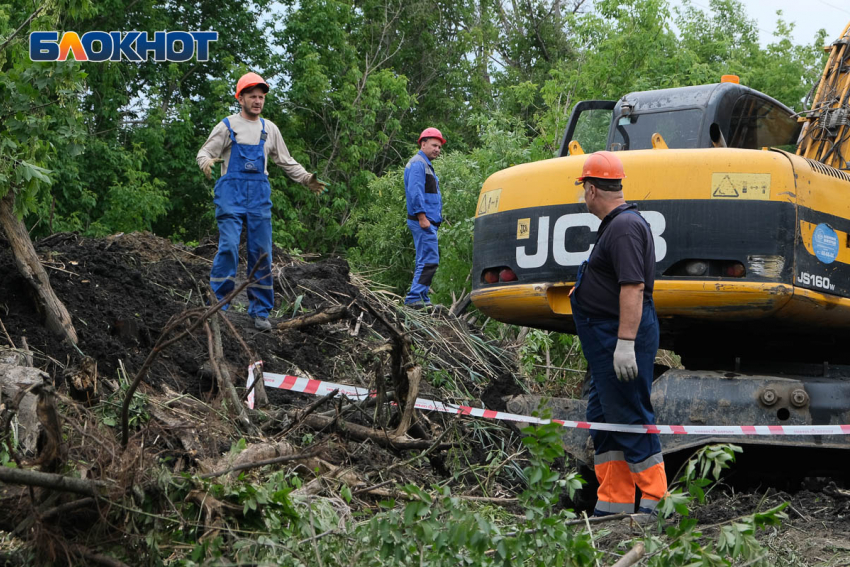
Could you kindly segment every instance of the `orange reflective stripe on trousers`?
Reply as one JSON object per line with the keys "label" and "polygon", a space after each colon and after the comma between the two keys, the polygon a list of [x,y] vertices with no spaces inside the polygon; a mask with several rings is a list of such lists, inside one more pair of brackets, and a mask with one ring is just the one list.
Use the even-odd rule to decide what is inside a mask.
{"label": "orange reflective stripe on trousers", "polygon": [[595,456],[595,472],[600,485],[597,492],[598,500],[595,508],[600,512],[613,513],[635,513],[635,486],[641,489],[640,507],[652,511],[667,492],[666,474],[662,454],[658,453],[639,463],[626,463],[622,452],[610,451]]}
{"label": "orange reflective stripe on trousers", "polygon": [[595,456],[595,472],[600,486],[597,491],[598,500],[595,509],[601,512],[612,513],[634,513],[635,487],[628,464],[623,457],[623,453],[619,451],[609,451]]}
{"label": "orange reflective stripe on trousers", "polygon": [[642,463],[636,464],[629,464],[630,473],[634,483],[641,491],[641,498],[639,507],[651,511],[655,509],[659,501],[667,494],[667,482],[665,466],[663,460],[663,456],[659,453],[652,456]]}

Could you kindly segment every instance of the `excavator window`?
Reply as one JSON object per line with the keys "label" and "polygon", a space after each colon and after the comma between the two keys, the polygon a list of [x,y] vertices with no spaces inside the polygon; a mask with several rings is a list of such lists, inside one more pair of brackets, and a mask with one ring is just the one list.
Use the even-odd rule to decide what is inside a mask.
{"label": "excavator window", "polygon": [[610,150],[615,151],[646,149],[652,149],[651,139],[654,133],[660,133],[670,148],[681,149],[698,148],[700,141],[700,129],[704,112],[698,109],[686,109],[680,110],[649,113],[633,114],[619,117],[616,125]]}
{"label": "excavator window", "polygon": [[801,125],[782,108],[769,101],[756,96],[743,96],[738,100],[732,112],[728,147],[747,149],[760,149],[764,147],[776,147],[794,152],[800,131]]}
{"label": "excavator window", "polygon": [[592,109],[582,112],[576,125],[572,139],[578,141],[585,153],[593,153],[593,152],[606,149],[608,135],[612,114],[610,109]]}

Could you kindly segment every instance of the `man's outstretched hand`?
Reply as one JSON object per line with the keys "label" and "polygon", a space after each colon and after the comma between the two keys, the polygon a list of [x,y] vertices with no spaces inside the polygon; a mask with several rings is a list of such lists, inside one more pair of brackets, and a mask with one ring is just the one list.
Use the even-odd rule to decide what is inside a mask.
{"label": "man's outstretched hand", "polygon": [[206,162],[202,168],[203,173],[208,180],[211,179],[211,170],[212,166],[216,163],[222,162],[224,160],[220,158],[213,158],[215,159],[210,159]]}
{"label": "man's outstretched hand", "polygon": [[324,192],[326,188],[326,184],[318,179],[317,174],[313,173],[307,182],[306,186],[315,194],[318,195]]}

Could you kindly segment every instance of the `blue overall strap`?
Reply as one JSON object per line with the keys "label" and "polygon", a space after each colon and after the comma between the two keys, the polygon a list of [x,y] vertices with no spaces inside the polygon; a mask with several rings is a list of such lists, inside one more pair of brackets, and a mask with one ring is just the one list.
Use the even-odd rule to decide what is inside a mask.
{"label": "blue overall strap", "polygon": [[222,121],[228,129],[230,138],[232,142],[232,146],[238,150],[239,155],[246,159],[249,159],[244,154],[241,148],[241,144],[238,143],[236,139],[235,134],[231,126],[228,118],[224,118]]}
{"label": "blue overall strap", "polygon": [[262,130],[261,133],[259,145],[262,149],[264,147],[266,139],[268,138],[267,133],[265,127],[265,123],[264,119],[260,118]]}
{"label": "blue overall strap", "polygon": [[230,138],[235,146],[237,144],[239,143],[236,141],[235,134],[231,126],[228,118],[224,118],[222,121],[228,129]]}

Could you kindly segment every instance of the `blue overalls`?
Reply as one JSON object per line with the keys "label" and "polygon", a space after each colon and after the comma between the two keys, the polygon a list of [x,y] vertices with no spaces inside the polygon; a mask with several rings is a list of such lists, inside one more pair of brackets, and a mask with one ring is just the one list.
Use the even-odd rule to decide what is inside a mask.
{"label": "blue overalls", "polygon": [[265,122],[261,118],[262,130],[259,145],[248,145],[238,143],[229,121],[227,117],[222,121],[227,126],[232,143],[231,152],[226,174],[217,180],[215,187],[216,218],[220,234],[219,247],[211,269],[210,284],[219,301],[234,289],[239,257],[240,236],[244,225],[247,230],[247,273],[251,272],[262,254],[268,255],[255,273],[256,282],[247,287],[250,317],[267,317],[274,305],[273,284],[271,273],[272,240],[271,227],[271,191],[268,177],[265,172],[265,158],[264,147],[267,136]]}
{"label": "blue overalls", "polygon": [[[405,299],[405,304],[421,303],[430,304],[430,286],[439,264],[438,228],[442,221],[442,204],[438,178],[430,161],[420,150],[406,165],[404,177],[407,206],[407,224],[413,236],[416,256],[414,273],[411,288]],[[430,223],[430,227],[426,229],[421,228],[416,214],[424,212]]]}
{"label": "blue overalls", "polygon": [[[586,418],[592,422],[641,425],[656,423],[650,399],[655,359],[659,343],[659,329],[657,317],[652,300],[644,305],[635,343],[638,377],[631,381],[618,381],[613,366],[613,356],[618,339],[619,319],[595,318],[583,316],[580,302],[580,283],[589,263],[589,258],[579,269],[575,287],[570,297],[573,316],[583,352],[590,368],[591,378]],[[633,434],[591,430],[595,451],[594,466],[599,485],[595,515],[634,513],[635,486],[640,487],[642,495],[639,506],[640,512],[652,512],[666,492],[667,484],[659,437],[655,434]],[[627,210],[622,213],[635,214],[645,221],[635,210]]]}

